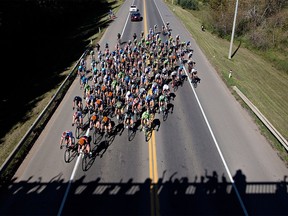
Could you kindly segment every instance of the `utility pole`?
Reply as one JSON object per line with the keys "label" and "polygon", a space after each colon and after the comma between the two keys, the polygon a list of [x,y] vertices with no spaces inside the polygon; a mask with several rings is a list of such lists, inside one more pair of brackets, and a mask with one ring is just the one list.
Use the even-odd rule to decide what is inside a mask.
{"label": "utility pole", "polygon": [[234,17],[232,32],[230,44],[229,55],[228,54],[228,59],[231,59],[232,49],[234,36],[236,21],[238,6],[238,0],[236,0],[235,12]]}

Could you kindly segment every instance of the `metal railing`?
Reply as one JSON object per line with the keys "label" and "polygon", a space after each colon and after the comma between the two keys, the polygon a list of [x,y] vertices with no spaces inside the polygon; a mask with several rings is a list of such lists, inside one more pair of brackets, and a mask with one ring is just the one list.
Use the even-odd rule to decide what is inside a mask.
{"label": "metal railing", "polygon": [[23,159],[26,155],[40,134],[51,117],[56,109],[72,83],[77,75],[77,67],[81,59],[86,56],[89,50],[89,46],[80,57],[75,65],[62,83],[57,90],[49,102],[38,116],[31,126],[25,134],[21,139],[13,150],[3,163],[0,168],[0,186],[12,177],[17,168],[21,164]]}
{"label": "metal railing", "polygon": [[233,86],[233,88],[236,92],[242,99],[250,108],[255,114],[263,123],[275,137],[282,145],[288,152],[288,143],[287,141],[276,129],[268,120],[258,109],[236,86]]}

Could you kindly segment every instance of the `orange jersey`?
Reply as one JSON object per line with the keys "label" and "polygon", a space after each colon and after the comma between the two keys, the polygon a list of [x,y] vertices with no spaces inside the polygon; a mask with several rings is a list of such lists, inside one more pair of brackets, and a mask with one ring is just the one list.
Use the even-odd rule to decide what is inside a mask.
{"label": "orange jersey", "polygon": [[85,138],[81,138],[78,140],[78,144],[81,146],[83,146],[86,142]]}

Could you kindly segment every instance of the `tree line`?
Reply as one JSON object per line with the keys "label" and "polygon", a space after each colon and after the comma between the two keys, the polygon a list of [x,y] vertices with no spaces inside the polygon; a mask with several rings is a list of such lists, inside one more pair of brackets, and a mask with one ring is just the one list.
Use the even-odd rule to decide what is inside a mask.
{"label": "tree line", "polygon": [[[242,38],[242,40],[246,40],[249,44],[258,49],[265,50],[272,48],[276,48],[284,50],[288,43],[288,0],[239,0],[237,18],[235,33],[235,37]],[[194,10],[200,10],[204,9],[209,11],[209,16],[206,16],[206,20],[202,20],[208,28],[219,36],[224,38],[230,36],[232,28],[235,10],[236,0],[177,0],[177,3],[184,8]]]}

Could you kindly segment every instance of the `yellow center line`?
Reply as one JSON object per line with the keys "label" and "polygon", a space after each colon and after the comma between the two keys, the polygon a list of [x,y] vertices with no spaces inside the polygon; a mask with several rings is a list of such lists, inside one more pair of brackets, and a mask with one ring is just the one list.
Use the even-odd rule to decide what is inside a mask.
{"label": "yellow center line", "polygon": [[[158,178],[157,160],[156,147],[155,134],[153,130],[152,133],[151,137],[148,142],[149,160],[149,175],[152,182],[151,184],[150,191],[151,216],[157,215],[160,215],[159,210],[158,188],[157,186]],[[146,1],[143,1],[143,6],[144,14],[143,12],[144,28],[144,38],[148,33],[147,19],[146,6]]]}

